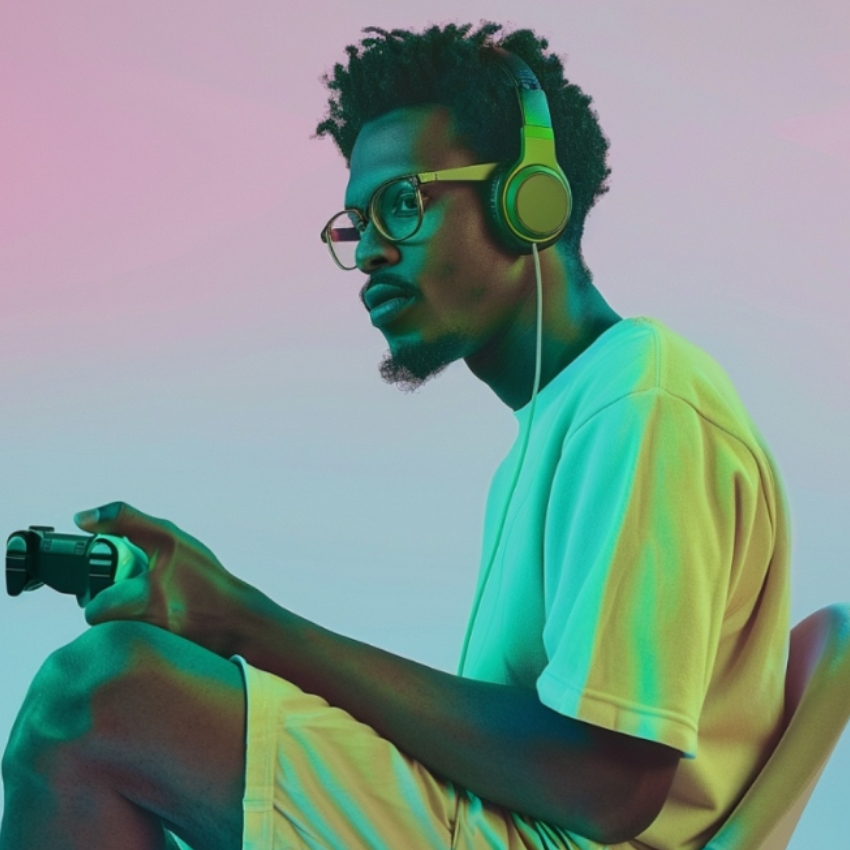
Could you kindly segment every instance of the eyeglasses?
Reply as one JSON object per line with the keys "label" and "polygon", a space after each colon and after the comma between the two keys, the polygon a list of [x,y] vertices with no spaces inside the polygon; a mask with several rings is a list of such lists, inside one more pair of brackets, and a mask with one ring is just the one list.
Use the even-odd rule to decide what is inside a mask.
{"label": "eyeglasses", "polygon": [[391,243],[398,243],[410,238],[418,232],[424,219],[424,205],[420,185],[434,182],[454,182],[483,181],[489,179],[499,163],[486,163],[432,172],[426,172],[392,178],[377,187],[370,199],[365,213],[358,208],[349,208],[333,216],[322,230],[321,239],[327,244],[334,262],[343,270],[357,269],[356,256],[357,246],[371,219],[382,237]]}

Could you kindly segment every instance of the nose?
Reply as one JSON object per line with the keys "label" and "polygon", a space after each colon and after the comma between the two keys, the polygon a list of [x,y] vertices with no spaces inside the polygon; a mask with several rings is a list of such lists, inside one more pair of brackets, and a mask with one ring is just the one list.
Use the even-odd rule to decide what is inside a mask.
{"label": "nose", "polygon": [[355,261],[358,269],[365,273],[370,274],[385,265],[394,265],[400,261],[400,252],[397,244],[388,241],[381,236],[373,222],[369,222],[362,234],[355,251]]}

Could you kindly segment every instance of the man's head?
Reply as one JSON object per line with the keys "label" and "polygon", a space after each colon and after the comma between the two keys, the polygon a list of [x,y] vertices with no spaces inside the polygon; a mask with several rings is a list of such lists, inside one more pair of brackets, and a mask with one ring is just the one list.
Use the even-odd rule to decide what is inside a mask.
{"label": "man's head", "polygon": [[[486,24],[470,35],[471,25],[432,27],[421,34],[367,28],[381,37],[364,38],[360,47],[348,46],[349,66],[335,65],[333,80],[324,78],[332,93],[329,117],[318,126],[317,135],[331,135],[351,168],[345,206],[365,210],[374,190],[384,181],[403,175],[486,162],[508,162],[518,158],[521,116],[516,93],[503,71],[485,57],[481,48],[493,42],[500,25]],[[374,283],[394,284],[415,297],[396,317],[382,321],[372,313],[387,338],[391,353],[381,366],[384,379],[413,389],[456,359],[473,357],[517,321],[534,290],[529,288],[527,259],[501,246],[486,212],[488,185],[480,183],[436,183],[421,187],[426,213],[421,229],[412,239],[396,244],[383,239],[367,226],[358,248],[357,263]],[[581,258],[580,240],[586,215],[598,196],[605,192],[607,142],[590,107],[591,99],[563,78],[563,67],[557,56],[543,56],[548,43],[525,29],[506,36],[499,45],[523,58],[538,77],[549,102],[559,161],[573,190],[573,213],[556,251],[543,251],[540,258],[569,267],[576,287],[589,286],[591,277]]]}

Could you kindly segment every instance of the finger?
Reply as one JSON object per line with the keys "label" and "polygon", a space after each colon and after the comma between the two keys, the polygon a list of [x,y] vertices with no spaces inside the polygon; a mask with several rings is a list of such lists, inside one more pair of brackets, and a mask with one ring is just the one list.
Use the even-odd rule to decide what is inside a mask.
{"label": "finger", "polygon": [[77,513],[74,518],[75,523],[82,529],[95,534],[106,534],[126,537],[145,551],[149,558],[164,543],[173,538],[173,527],[165,520],[148,515],[128,504],[120,501],[116,501],[97,508]]}
{"label": "finger", "polygon": [[145,621],[147,592],[146,583],[137,579],[123,580],[101,591],[84,607],[84,615],[87,623],[92,626],[101,623],[116,620],[138,620]]}

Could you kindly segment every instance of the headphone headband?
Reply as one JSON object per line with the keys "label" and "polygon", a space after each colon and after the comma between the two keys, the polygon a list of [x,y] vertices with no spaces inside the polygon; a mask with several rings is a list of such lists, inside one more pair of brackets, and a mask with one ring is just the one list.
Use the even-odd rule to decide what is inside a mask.
{"label": "headphone headband", "polygon": [[488,48],[499,60],[499,66],[506,74],[517,91],[524,125],[528,125],[552,129],[551,118],[547,99],[537,78],[530,68],[520,57],[498,46],[492,46]]}
{"label": "headphone headband", "polygon": [[531,254],[533,244],[545,249],[560,238],[568,222],[572,207],[571,190],[565,174],[558,163],[548,101],[536,75],[520,57],[498,46],[490,45],[485,50],[498,60],[499,66],[507,74],[518,97],[522,122],[520,133],[520,154],[517,160],[500,167],[493,180],[489,203],[490,217],[497,234],[507,249]]}

